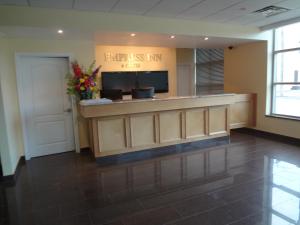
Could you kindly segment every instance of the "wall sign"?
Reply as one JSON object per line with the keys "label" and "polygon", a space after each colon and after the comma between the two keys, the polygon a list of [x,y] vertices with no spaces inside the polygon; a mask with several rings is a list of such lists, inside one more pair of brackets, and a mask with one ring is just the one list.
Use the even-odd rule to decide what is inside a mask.
{"label": "wall sign", "polygon": [[109,53],[104,53],[104,61],[107,62],[120,62],[122,68],[139,68],[141,67],[141,63],[149,62],[160,63],[162,60],[162,54],[152,53],[136,53],[138,54],[132,53],[113,53],[107,52]]}

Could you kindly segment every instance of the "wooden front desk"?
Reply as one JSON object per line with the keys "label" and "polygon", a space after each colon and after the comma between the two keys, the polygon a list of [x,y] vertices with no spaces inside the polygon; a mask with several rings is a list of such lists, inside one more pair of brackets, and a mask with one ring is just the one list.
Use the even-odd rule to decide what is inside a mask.
{"label": "wooden front desk", "polygon": [[230,135],[230,128],[235,128],[253,125],[254,121],[253,117],[254,103],[252,95],[223,94],[221,95],[210,95],[186,97],[176,97],[161,99],[139,100],[131,100],[95,105],[80,105],[80,112],[83,117],[89,119],[89,127],[91,148],[94,153],[95,157],[100,157],[124,153],[165,146],[225,136]]}

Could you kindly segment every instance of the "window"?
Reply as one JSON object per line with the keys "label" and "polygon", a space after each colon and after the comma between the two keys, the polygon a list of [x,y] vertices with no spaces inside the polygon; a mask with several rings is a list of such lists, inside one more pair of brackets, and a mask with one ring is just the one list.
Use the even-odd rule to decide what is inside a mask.
{"label": "window", "polygon": [[277,115],[287,116],[294,117],[300,117],[300,23],[294,24],[279,28],[274,30],[274,49],[273,53],[274,65],[273,72],[272,95],[272,114]]}

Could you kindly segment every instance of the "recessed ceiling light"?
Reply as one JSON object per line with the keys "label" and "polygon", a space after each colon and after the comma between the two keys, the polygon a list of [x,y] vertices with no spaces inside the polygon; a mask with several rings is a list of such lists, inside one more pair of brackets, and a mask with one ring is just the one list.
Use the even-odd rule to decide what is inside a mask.
{"label": "recessed ceiling light", "polygon": [[60,29],[56,32],[59,34],[63,34],[63,30],[61,29]]}
{"label": "recessed ceiling light", "polygon": [[169,37],[172,39],[174,39],[176,37],[173,35]]}
{"label": "recessed ceiling light", "polygon": [[210,38],[206,37],[204,39],[205,41],[209,39]]}
{"label": "recessed ceiling light", "polygon": [[135,33],[131,33],[131,36],[134,37],[137,35]]}

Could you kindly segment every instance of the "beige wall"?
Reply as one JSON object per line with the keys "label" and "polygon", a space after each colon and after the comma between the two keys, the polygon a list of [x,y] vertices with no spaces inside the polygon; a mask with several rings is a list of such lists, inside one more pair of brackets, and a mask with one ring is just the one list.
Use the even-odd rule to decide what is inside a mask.
{"label": "beige wall", "polygon": [[188,48],[178,48],[177,50],[176,48],[177,79],[177,87],[178,91],[177,94],[180,95],[195,95],[196,93],[195,82],[196,84],[195,63],[195,54],[194,49]]}
{"label": "beige wall", "polygon": [[[176,49],[172,48],[150,47],[145,47],[123,46],[96,46],[96,59],[97,65],[102,65],[101,71],[140,71],[163,70],[167,70],[169,73],[169,96],[176,96]],[[115,53],[132,54],[161,54],[161,61],[152,61],[132,62],[132,63],[116,61],[109,61],[105,60],[105,55],[106,53],[117,54]],[[129,64],[129,68],[123,67]]]}
{"label": "beige wall", "polygon": [[195,58],[194,49],[188,48],[179,48],[177,49],[176,50],[176,58],[177,64],[185,65],[189,65],[194,66],[195,62]]}
{"label": "beige wall", "polygon": [[0,153],[1,165],[3,165],[3,172],[4,174],[8,174],[13,170],[12,167],[11,154],[8,150],[9,148],[8,143],[8,139],[6,125],[4,111],[4,106],[2,96],[1,98],[2,94],[1,81],[0,84]]}
{"label": "beige wall", "polygon": [[[24,155],[24,151],[20,117],[20,112],[18,100],[15,66],[15,53],[63,53],[70,54],[82,64],[85,65],[89,65],[94,60],[95,52],[94,43],[86,41],[67,41],[57,40],[55,41],[41,40],[13,39],[5,40],[0,41],[1,57],[1,66],[0,68],[2,96],[7,138],[8,149],[4,149],[4,157],[9,156],[10,160],[10,165],[4,165],[4,171],[5,175],[12,174],[21,155]],[[85,125],[85,123],[80,122],[80,137],[81,147],[85,147],[88,146],[88,140]],[[5,131],[1,129],[1,133]]]}
{"label": "beige wall", "polygon": [[23,142],[21,130],[20,115],[18,104],[18,99],[17,95],[16,82],[15,68],[14,61],[14,51],[9,49],[9,43],[6,39],[2,41],[1,54],[1,91],[3,104],[3,108],[5,121],[6,130],[1,132],[6,132],[6,136],[7,144],[8,149],[4,149],[5,153],[3,154],[9,156],[10,159],[8,167],[3,169],[5,175],[13,173],[16,166],[18,162],[20,156],[23,152]]}
{"label": "beige wall", "polygon": [[[4,104],[3,100],[2,87],[4,84],[2,80],[2,73],[1,68],[3,68],[3,66],[4,56],[2,51],[0,51],[0,154],[1,162],[3,169],[3,173],[6,174],[10,174],[13,170],[13,166],[15,166],[12,162],[17,160],[17,157],[12,155],[13,154],[17,154],[14,152],[10,153],[9,149],[7,131],[7,129],[5,117]],[[0,39],[0,49],[3,49],[5,45],[4,39]]]}
{"label": "beige wall", "polygon": [[269,112],[270,98],[270,91],[269,93],[272,67],[271,54],[272,49],[271,34],[270,35],[269,42],[259,42],[237,46],[231,50],[225,49],[225,62],[224,75],[225,91],[228,92],[257,93],[257,124],[255,128],[261,130],[297,138],[300,138],[300,122],[291,120],[267,117],[265,115]]}

